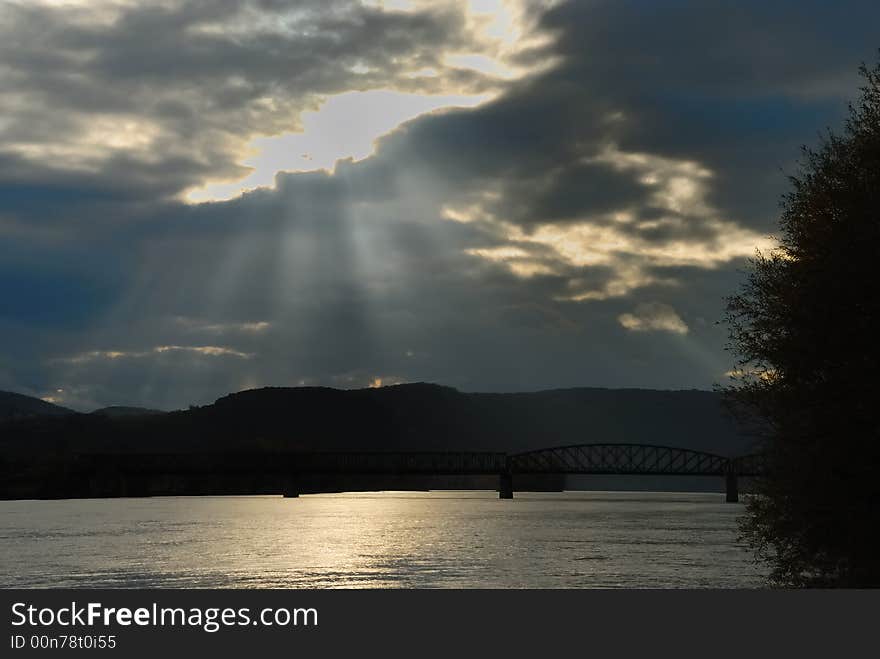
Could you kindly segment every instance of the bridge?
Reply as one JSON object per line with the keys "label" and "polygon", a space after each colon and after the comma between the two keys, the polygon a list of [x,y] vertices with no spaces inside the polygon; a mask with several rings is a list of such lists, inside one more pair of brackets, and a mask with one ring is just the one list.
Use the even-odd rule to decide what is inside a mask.
{"label": "bridge", "polygon": [[763,470],[763,460],[760,454],[729,458],[711,453],[681,448],[643,444],[582,444],[541,449],[510,455],[507,461],[508,468],[501,478],[500,497],[512,498],[512,475],[520,473],[552,473],[575,474],[709,476],[722,476],[725,480],[727,502],[738,502],[738,476],[758,476]]}
{"label": "bridge", "polygon": [[528,474],[718,476],[725,478],[727,502],[738,502],[738,476],[757,476],[763,467],[760,454],[731,458],[695,450],[656,445],[615,443],[611,444],[584,444],[545,448],[515,454],[480,452],[431,453],[410,452],[406,453],[363,452],[303,454],[295,457],[290,467],[292,473],[427,474],[498,474],[500,498],[513,498],[515,476]]}
{"label": "bridge", "polygon": [[[148,454],[128,455],[86,455],[88,478],[112,476],[109,491],[122,491],[125,495],[231,493],[236,490],[257,493],[282,492],[292,498],[306,492],[337,491],[362,488],[351,483],[365,477],[369,483],[405,484],[404,490],[428,476],[492,477],[481,481],[498,490],[501,499],[512,499],[518,481],[541,475],[621,475],[716,476],[724,478],[727,502],[739,501],[738,478],[759,475],[765,467],[759,454],[730,458],[711,453],[682,448],[644,444],[598,443],[553,447],[517,453],[489,452],[326,452],[166,455]],[[176,490],[169,489],[169,482],[186,483]],[[388,489],[387,485],[365,489]]]}

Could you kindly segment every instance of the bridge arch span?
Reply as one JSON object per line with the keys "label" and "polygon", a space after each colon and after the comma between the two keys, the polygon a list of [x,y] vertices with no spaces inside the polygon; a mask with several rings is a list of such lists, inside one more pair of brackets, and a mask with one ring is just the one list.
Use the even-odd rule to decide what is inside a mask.
{"label": "bridge arch span", "polygon": [[701,475],[710,476],[723,475],[731,471],[733,463],[729,458],[712,453],[690,449],[648,444],[626,443],[596,443],[592,444],[577,444],[539,449],[508,455],[508,466],[511,473],[548,473],[638,475]]}

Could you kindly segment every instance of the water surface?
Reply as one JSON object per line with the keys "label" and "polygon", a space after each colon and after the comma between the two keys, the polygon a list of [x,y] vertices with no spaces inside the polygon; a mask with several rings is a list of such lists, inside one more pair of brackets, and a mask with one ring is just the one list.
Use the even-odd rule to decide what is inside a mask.
{"label": "water surface", "polygon": [[0,502],[0,587],[120,587],[369,588],[486,587],[490,588],[703,587],[754,587],[762,585],[762,573],[737,540],[736,518],[744,512],[741,504],[725,504],[719,494],[671,493],[574,492],[539,494],[518,493],[514,500],[503,501],[491,492],[388,493],[303,496],[296,500],[277,497],[200,497]]}

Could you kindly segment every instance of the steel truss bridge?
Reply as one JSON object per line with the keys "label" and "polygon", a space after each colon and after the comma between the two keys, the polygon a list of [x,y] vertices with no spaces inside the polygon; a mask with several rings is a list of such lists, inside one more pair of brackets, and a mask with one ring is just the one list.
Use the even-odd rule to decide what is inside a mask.
{"label": "steel truss bridge", "polygon": [[[738,501],[738,476],[758,476],[764,470],[763,457],[759,454],[729,458],[712,453],[673,447],[642,444],[582,444],[534,450],[508,456],[508,473],[552,473],[575,474],[707,476],[723,476],[726,483],[726,499],[729,503]],[[505,491],[503,486],[500,491],[502,497],[512,496],[512,491]],[[505,479],[502,475],[502,485]]]}
{"label": "steel truss bridge", "polygon": [[344,479],[348,477],[371,476],[381,480],[381,476],[474,475],[496,475],[500,498],[512,498],[518,477],[533,475],[625,475],[718,476],[725,480],[727,501],[738,502],[738,478],[760,475],[765,467],[760,454],[730,458],[711,453],[675,447],[630,443],[597,443],[552,447],[518,453],[478,452],[329,452],[218,454],[192,456],[148,455],[128,456],[92,455],[95,466],[137,479],[173,474],[192,477],[207,473],[231,477],[253,474],[273,474],[283,479],[286,496],[298,496],[300,484],[316,476]]}
{"label": "steel truss bridge", "polygon": [[688,449],[656,445],[615,443],[611,444],[583,444],[546,448],[511,454],[492,452],[417,452],[397,453],[375,452],[319,453],[294,455],[289,466],[294,473],[423,474],[498,474],[500,478],[499,490],[501,498],[512,498],[515,476],[529,474],[718,476],[725,478],[728,501],[738,501],[738,476],[758,476],[763,470],[762,456],[758,454],[730,458],[711,453]]}

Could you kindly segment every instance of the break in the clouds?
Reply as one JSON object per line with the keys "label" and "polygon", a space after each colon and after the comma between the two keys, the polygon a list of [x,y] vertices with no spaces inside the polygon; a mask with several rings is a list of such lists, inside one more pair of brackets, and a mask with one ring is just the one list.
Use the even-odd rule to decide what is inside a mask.
{"label": "break in the clouds", "polygon": [[685,323],[672,307],[666,304],[656,303],[643,303],[637,306],[634,312],[621,314],[618,318],[621,325],[628,330],[639,332],[648,331],[662,331],[680,334],[687,334],[689,329]]}
{"label": "break in the clouds", "polygon": [[0,1],[0,386],[84,408],[110,403],[176,408],[250,386],[312,384],[354,387],[425,379],[473,390],[518,390],[562,386],[710,387],[732,366],[717,319],[747,257],[770,244],[778,202],[801,145],[840,120],[858,85],[857,65],[875,59],[880,9],[874,2],[550,2],[471,0],[377,2],[256,0]]}

